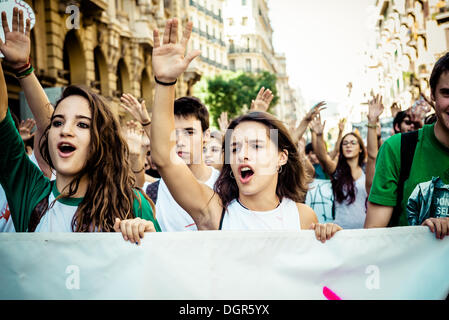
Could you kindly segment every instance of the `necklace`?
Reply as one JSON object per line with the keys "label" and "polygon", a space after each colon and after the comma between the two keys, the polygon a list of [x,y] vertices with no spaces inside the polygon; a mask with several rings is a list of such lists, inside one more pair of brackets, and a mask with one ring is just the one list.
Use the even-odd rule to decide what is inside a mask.
{"label": "necklace", "polygon": [[[247,210],[251,211],[253,211],[242,204],[239,198],[237,198],[237,202],[244,208]],[[279,207],[281,202],[280,201],[278,197],[278,203],[275,208],[276,209]]]}

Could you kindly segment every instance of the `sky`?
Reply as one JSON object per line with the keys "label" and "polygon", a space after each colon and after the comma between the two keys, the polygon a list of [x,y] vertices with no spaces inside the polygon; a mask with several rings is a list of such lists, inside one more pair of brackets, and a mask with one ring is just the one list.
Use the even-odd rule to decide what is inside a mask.
{"label": "sky", "polygon": [[276,52],[285,53],[287,61],[287,70],[290,86],[295,89],[299,87],[306,102],[310,104],[323,100],[337,104],[343,102],[348,93],[347,85],[349,81],[355,81],[362,70],[363,61],[361,53],[365,50],[369,33],[373,25],[375,0],[268,0],[269,15],[273,31],[273,45]]}

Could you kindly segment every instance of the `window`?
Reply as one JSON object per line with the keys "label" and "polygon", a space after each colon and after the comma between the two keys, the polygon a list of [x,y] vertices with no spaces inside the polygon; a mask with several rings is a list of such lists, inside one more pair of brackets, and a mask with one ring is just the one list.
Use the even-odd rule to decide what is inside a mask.
{"label": "window", "polygon": [[249,72],[253,71],[252,70],[251,59],[246,59],[246,70]]}
{"label": "window", "polygon": [[233,18],[229,18],[228,20],[229,24],[229,26],[233,26],[234,25],[234,21]]}
{"label": "window", "polygon": [[247,2],[246,0],[242,0],[242,2],[241,0],[242,6],[246,6]]}
{"label": "window", "polygon": [[248,17],[242,17],[242,23],[241,21],[242,26],[246,26],[248,21]]}
{"label": "window", "polygon": [[236,60],[232,59],[230,61],[230,68],[231,70],[235,70],[235,61]]}

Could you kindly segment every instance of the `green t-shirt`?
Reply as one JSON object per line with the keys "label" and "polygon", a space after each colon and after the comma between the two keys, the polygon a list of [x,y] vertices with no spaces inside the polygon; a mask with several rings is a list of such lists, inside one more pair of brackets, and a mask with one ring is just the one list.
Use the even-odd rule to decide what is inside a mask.
{"label": "green t-shirt", "polygon": [[[409,198],[416,186],[421,183],[431,181],[433,177],[440,177],[444,183],[449,183],[449,149],[442,145],[436,138],[434,132],[434,125],[426,125],[419,130],[418,141],[414,156],[409,178],[405,182],[403,199],[401,204],[402,210],[399,221],[400,226],[408,226],[406,207]],[[380,149],[376,162],[375,174],[369,197],[370,202],[380,205],[395,207],[397,200],[397,184],[399,180],[401,159],[400,153],[401,147],[401,134],[396,134],[384,142]]]}
{"label": "green t-shirt", "polygon": [[[0,140],[2,143],[0,150],[0,182],[5,192],[16,232],[27,232],[31,213],[39,202],[46,197],[49,197],[50,193],[56,198],[59,194],[55,186],[55,181],[51,182],[29,158],[26,154],[23,142],[14,124],[9,109],[4,120],[0,122]],[[156,230],[160,233],[161,229],[157,221],[154,217],[152,208],[150,204],[144,197],[140,191],[134,190],[139,199],[134,199],[133,206],[134,216],[153,222]],[[70,207],[77,206],[84,199],[64,198],[57,201],[58,203],[54,208],[62,208],[57,212],[52,212],[56,209],[51,209],[47,211],[43,218],[51,211],[59,220],[66,212],[70,212]],[[64,231],[64,223],[60,223],[60,227],[53,228],[53,231]],[[41,219],[42,222],[49,219]]]}

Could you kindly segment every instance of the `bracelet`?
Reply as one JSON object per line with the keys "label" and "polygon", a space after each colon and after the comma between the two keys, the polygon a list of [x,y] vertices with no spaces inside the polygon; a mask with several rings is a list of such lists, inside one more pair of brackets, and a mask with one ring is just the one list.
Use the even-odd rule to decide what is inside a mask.
{"label": "bracelet", "polygon": [[18,68],[15,68],[14,71],[16,74],[19,73],[20,73],[28,69],[29,69],[29,68],[31,64],[31,57],[29,57],[28,62],[24,65]]}
{"label": "bracelet", "polygon": [[141,170],[137,171],[132,170],[134,174],[137,174],[141,172],[146,168],[144,166]]}
{"label": "bracelet", "polygon": [[34,73],[34,67],[30,65],[28,68],[20,72],[15,74],[15,77],[18,79],[22,79],[26,77],[32,73],[33,71]]}
{"label": "bracelet", "polygon": [[149,120],[149,121],[145,123],[141,123],[142,127],[143,127],[147,126],[151,124],[151,120]]}
{"label": "bracelet", "polygon": [[162,82],[157,79],[155,75],[154,78],[156,82],[157,83],[164,86],[171,86],[176,84],[177,82],[177,78],[174,82],[168,83]]}
{"label": "bracelet", "polygon": [[372,128],[377,129],[378,125],[376,124],[372,124],[369,123],[365,125],[369,128]]}

